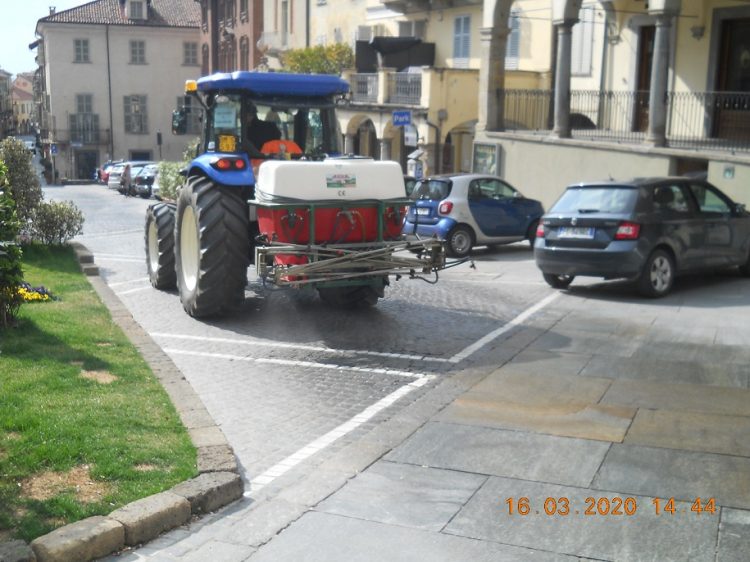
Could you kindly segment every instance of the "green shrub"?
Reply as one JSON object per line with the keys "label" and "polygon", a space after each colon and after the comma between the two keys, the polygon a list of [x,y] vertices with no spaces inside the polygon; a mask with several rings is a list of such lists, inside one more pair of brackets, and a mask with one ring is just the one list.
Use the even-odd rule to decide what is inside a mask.
{"label": "green shrub", "polygon": [[63,244],[83,231],[84,215],[71,201],[54,202],[42,202],[37,208],[32,219],[31,235],[33,239],[48,245],[57,244]]}
{"label": "green shrub", "polygon": [[4,163],[0,160],[0,328],[5,327],[12,323],[16,316],[23,300],[19,289],[23,279],[21,264],[21,249],[16,242],[20,225],[16,215],[15,202],[8,192],[6,180],[7,168]]}
{"label": "green shrub", "polygon": [[185,178],[179,172],[186,165],[181,162],[177,162],[161,161],[158,166],[159,195],[162,199],[171,200],[176,200],[179,189],[183,183]]}
{"label": "green shrub", "polygon": [[43,198],[42,192],[38,176],[33,169],[31,163],[32,156],[22,141],[9,137],[0,142],[0,160],[4,161],[7,168],[7,175],[6,179],[9,186],[9,192],[15,203],[17,217],[21,224],[21,228],[24,228]]}
{"label": "green shrub", "polygon": [[292,49],[284,53],[281,60],[283,69],[290,72],[321,74],[332,74],[339,75],[342,70],[353,67],[354,60],[353,51],[349,45],[338,43],[324,46],[320,45],[297,49]]}

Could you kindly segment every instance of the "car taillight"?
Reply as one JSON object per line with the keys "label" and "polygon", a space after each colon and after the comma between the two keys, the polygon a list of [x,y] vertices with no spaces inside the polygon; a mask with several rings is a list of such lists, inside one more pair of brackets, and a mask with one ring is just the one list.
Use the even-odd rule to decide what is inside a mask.
{"label": "car taillight", "polygon": [[447,215],[451,213],[453,207],[453,203],[449,201],[444,201],[439,204],[438,212],[442,215]]}
{"label": "car taillight", "polygon": [[625,221],[620,223],[614,237],[615,240],[634,240],[639,237],[640,229],[640,225],[632,222]]}
{"label": "car taillight", "polygon": [[544,238],[545,233],[544,226],[541,222],[537,226],[536,232],[535,236],[538,238]]}

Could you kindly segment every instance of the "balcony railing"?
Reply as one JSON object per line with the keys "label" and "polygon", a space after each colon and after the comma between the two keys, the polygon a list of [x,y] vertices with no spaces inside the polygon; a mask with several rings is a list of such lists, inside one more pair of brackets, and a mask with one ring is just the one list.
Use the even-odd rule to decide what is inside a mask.
{"label": "balcony railing", "polygon": [[374,73],[371,74],[357,73],[351,75],[352,95],[353,101],[363,103],[376,103],[378,98],[378,74]]}
{"label": "balcony railing", "polygon": [[421,101],[422,85],[422,72],[410,73],[406,72],[396,73],[388,73],[388,102],[391,103],[411,105],[419,105]]}
{"label": "balcony railing", "polygon": [[[710,92],[670,92],[667,96],[667,144],[672,147],[740,151],[750,151],[750,93]],[[649,92],[597,91],[571,91],[570,120],[573,137],[577,139],[602,140],[625,143],[639,143],[645,140],[649,114]],[[553,93],[548,90],[504,90],[505,130],[550,131],[553,127]]]}
{"label": "balcony railing", "polygon": [[99,127],[99,114],[78,113],[80,114],[69,114],[69,140],[73,143],[89,145],[99,144],[101,137]]}

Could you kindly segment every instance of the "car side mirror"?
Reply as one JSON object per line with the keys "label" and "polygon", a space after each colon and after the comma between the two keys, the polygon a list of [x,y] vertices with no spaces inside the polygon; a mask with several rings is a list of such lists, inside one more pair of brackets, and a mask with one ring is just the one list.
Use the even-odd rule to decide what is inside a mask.
{"label": "car side mirror", "polygon": [[745,204],[740,203],[736,203],[734,209],[735,214],[738,215],[744,215],[746,211],[746,207]]}
{"label": "car side mirror", "polygon": [[181,109],[173,111],[172,116],[172,133],[175,135],[182,135],[186,134],[187,130],[187,113],[185,109]]}

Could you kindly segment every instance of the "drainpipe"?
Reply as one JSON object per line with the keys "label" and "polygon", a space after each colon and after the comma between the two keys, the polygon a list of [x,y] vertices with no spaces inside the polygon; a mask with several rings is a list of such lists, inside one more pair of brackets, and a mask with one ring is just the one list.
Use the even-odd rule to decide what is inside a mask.
{"label": "drainpipe", "polygon": [[306,7],[305,30],[305,46],[310,48],[310,0],[306,0]]}
{"label": "drainpipe", "polygon": [[114,160],[114,139],[113,116],[112,87],[111,72],[110,57],[109,24],[105,24],[106,47],[107,65],[107,72],[109,107],[109,120],[110,128],[109,151],[109,160]]}
{"label": "drainpipe", "polygon": [[433,123],[425,116],[425,122],[427,125],[435,130],[436,139],[435,146],[435,173],[441,173],[441,161],[440,152],[441,130],[440,126]]}

